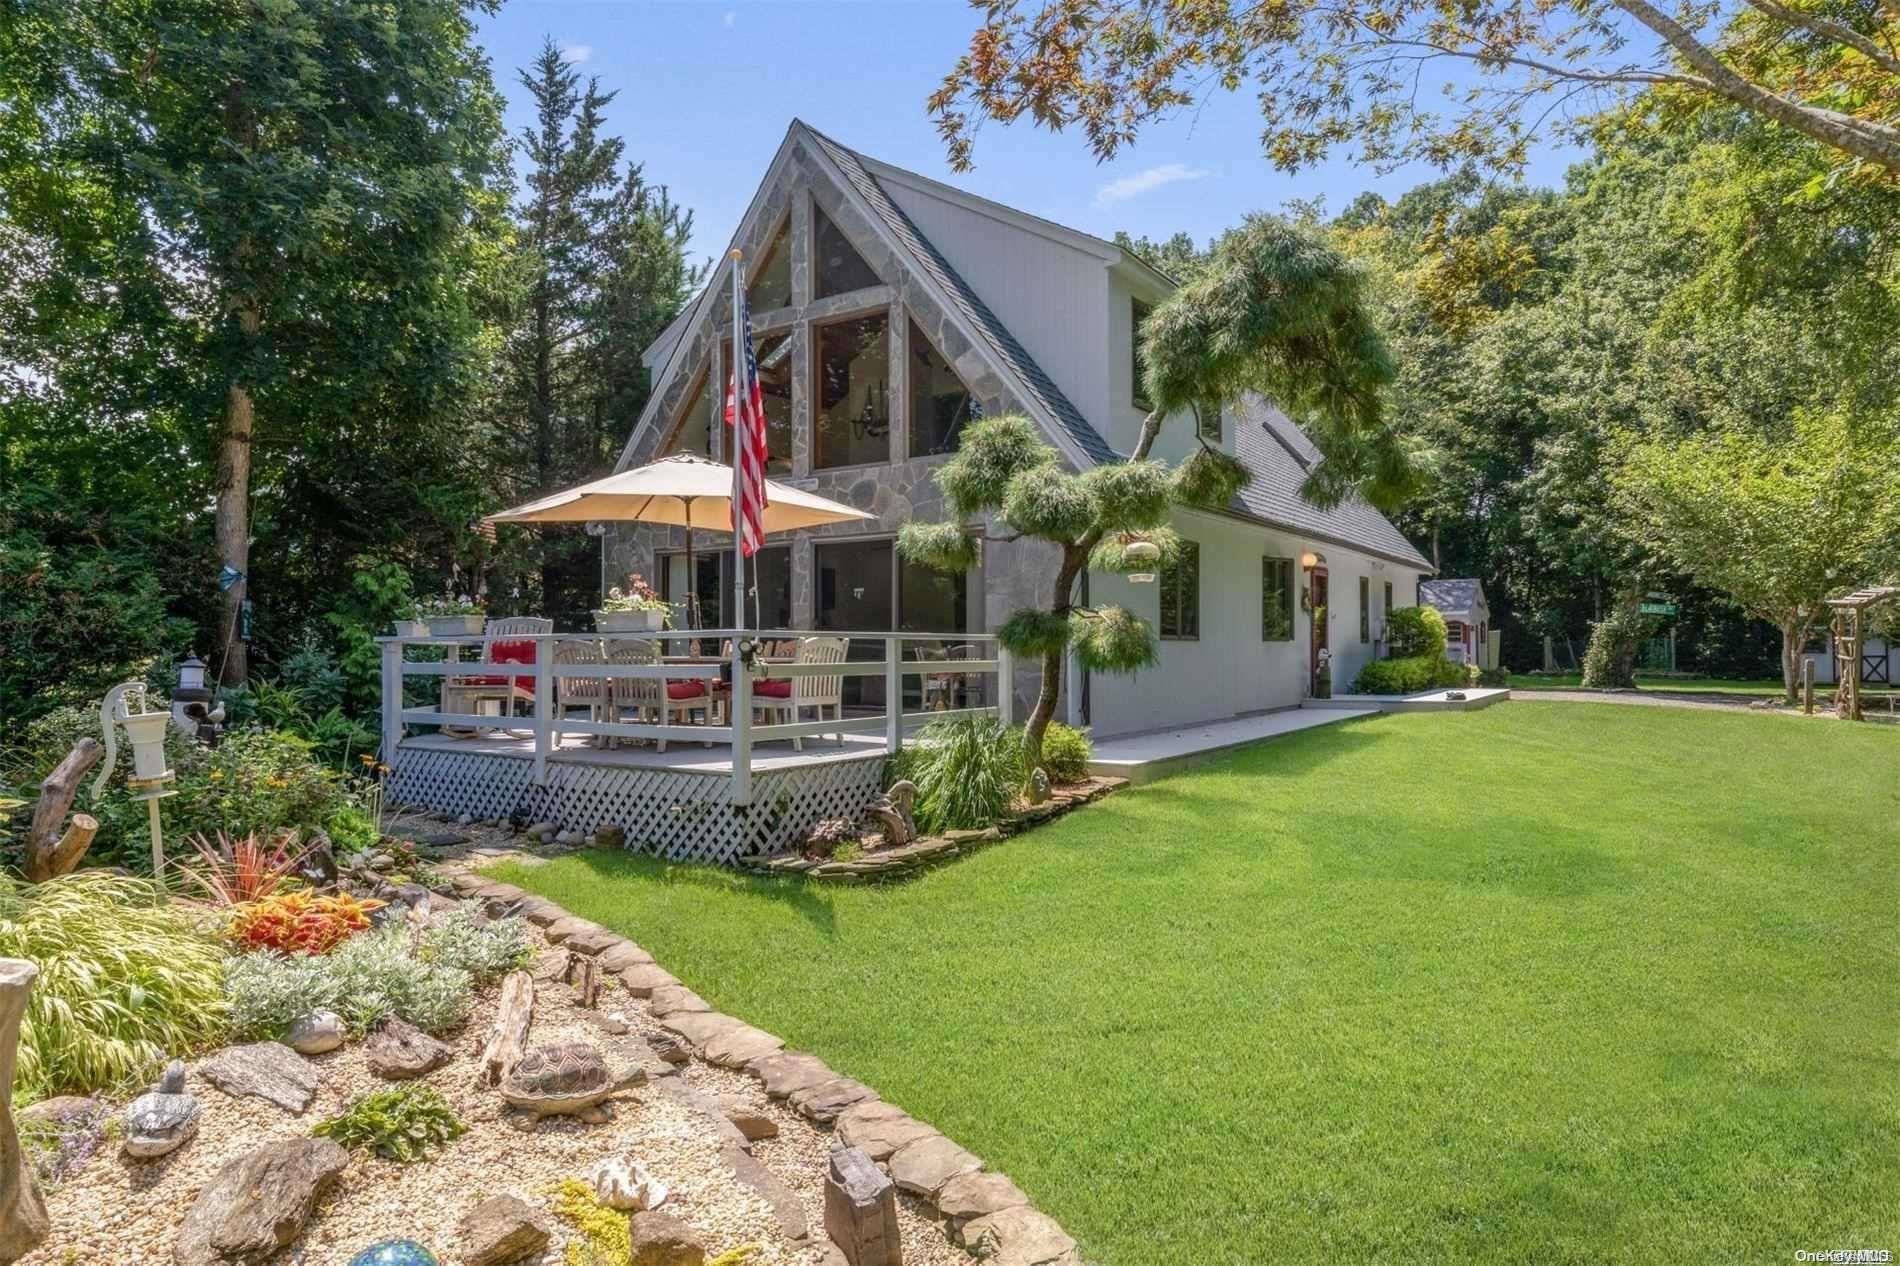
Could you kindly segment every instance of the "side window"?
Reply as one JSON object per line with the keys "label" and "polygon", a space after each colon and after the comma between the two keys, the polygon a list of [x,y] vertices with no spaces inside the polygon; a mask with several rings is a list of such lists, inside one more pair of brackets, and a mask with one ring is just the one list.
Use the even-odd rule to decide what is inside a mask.
{"label": "side window", "polygon": [[1132,399],[1135,406],[1145,410],[1151,407],[1145,388],[1145,363],[1141,343],[1141,328],[1152,311],[1151,306],[1139,300],[1131,300],[1131,365]]}
{"label": "side window", "polygon": [[1198,543],[1182,541],[1176,562],[1164,566],[1160,575],[1160,637],[1173,639],[1197,639],[1199,634]]}
{"label": "side window", "polygon": [[1294,636],[1294,562],[1290,559],[1266,557],[1263,562],[1262,617],[1262,637],[1264,641],[1291,641]]}
{"label": "side window", "polygon": [[1370,578],[1363,575],[1358,578],[1359,615],[1359,641],[1363,644],[1371,641],[1370,603]]}
{"label": "side window", "polygon": [[1392,581],[1384,581],[1384,586],[1382,614],[1387,621],[1394,607],[1394,593]]}

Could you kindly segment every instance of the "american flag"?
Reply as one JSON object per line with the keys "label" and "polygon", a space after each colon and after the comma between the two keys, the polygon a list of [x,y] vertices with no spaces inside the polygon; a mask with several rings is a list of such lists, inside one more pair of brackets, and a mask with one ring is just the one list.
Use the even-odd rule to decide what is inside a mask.
{"label": "american flag", "polygon": [[768,501],[766,488],[767,430],[761,384],[749,323],[749,301],[742,301],[740,327],[743,334],[743,357],[734,357],[733,374],[726,403],[725,424],[736,428],[731,447],[738,459],[740,475],[740,496],[741,548],[743,556],[750,558],[763,546],[763,515]]}

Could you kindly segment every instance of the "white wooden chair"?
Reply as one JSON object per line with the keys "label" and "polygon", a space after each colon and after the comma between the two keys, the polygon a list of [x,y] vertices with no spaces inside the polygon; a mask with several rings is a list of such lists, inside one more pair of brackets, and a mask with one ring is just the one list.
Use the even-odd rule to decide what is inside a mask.
{"label": "white wooden chair", "polygon": [[[704,682],[696,679],[668,681],[657,677],[615,678],[612,684],[612,713],[617,720],[624,711],[632,710],[639,721],[656,721],[662,725],[672,725],[676,714],[691,723],[696,712],[703,721],[709,721],[712,701]],[[607,661],[614,664],[656,665],[663,662],[657,642],[645,640],[620,640],[608,642]],[[668,741],[660,738],[656,743],[656,751],[664,753]]]}
{"label": "white wooden chair", "polygon": [[[767,713],[767,723],[797,724],[804,708],[814,708],[816,720],[825,720],[828,707],[833,717],[842,722],[842,675],[815,675],[776,679],[768,678],[753,682],[752,693],[755,710]],[[844,663],[847,650],[847,639],[814,637],[800,641],[794,663],[801,665]],[[794,749],[802,752],[802,738],[793,738]],[[835,735],[839,745],[843,745],[843,734]]]}
{"label": "white wooden chair", "polygon": [[[533,674],[479,672],[466,677],[444,678],[441,691],[442,712],[480,712],[485,702],[497,702],[501,717],[512,716],[514,703],[525,702],[531,711],[534,703]],[[533,665],[540,645],[525,636],[552,633],[554,620],[540,617],[505,617],[486,620],[480,657],[475,666],[502,665]],[[480,732],[474,727],[445,727],[446,732],[460,737]]]}
{"label": "white wooden chair", "polygon": [[551,726],[554,747],[559,748],[562,734],[562,724],[571,708],[585,708],[589,721],[599,721],[611,717],[611,691],[609,679],[585,675],[571,670],[591,665],[603,665],[607,662],[599,640],[584,638],[563,638],[555,644],[552,663],[555,667],[555,697]]}

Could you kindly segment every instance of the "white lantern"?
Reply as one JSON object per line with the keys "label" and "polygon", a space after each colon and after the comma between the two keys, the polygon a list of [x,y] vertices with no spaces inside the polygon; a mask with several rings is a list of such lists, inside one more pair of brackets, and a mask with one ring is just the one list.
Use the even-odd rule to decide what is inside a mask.
{"label": "white lantern", "polygon": [[158,800],[174,794],[168,785],[176,776],[166,765],[165,736],[173,720],[169,712],[149,709],[144,683],[130,680],[111,689],[101,704],[101,728],[105,744],[105,757],[91,794],[95,800],[102,794],[117,760],[117,726],[123,726],[133,747],[133,771],[126,780],[134,798],[148,802],[154,874],[161,881],[164,867]]}
{"label": "white lantern", "polygon": [[184,691],[199,691],[204,688],[205,678],[205,664],[193,654],[179,664],[179,690]]}

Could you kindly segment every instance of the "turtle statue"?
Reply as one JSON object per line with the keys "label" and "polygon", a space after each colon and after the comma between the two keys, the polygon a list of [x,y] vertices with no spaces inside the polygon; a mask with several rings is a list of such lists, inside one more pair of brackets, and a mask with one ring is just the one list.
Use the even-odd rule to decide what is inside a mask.
{"label": "turtle statue", "polygon": [[201,1110],[199,1100],[185,1091],[185,1064],[175,1059],[167,1068],[153,1091],[136,1098],[125,1111],[123,1151],[134,1158],[147,1159],[165,1155],[181,1146],[196,1134]]}
{"label": "turtle statue", "polygon": [[534,1119],[550,1115],[573,1115],[593,1125],[609,1120],[606,1101],[627,1087],[629,1078],[616,1076],[599,1050],[585,1042],[563,1042],[532,1048],[500,1083],[500,1093],[507,1102],[530,1113]]}

